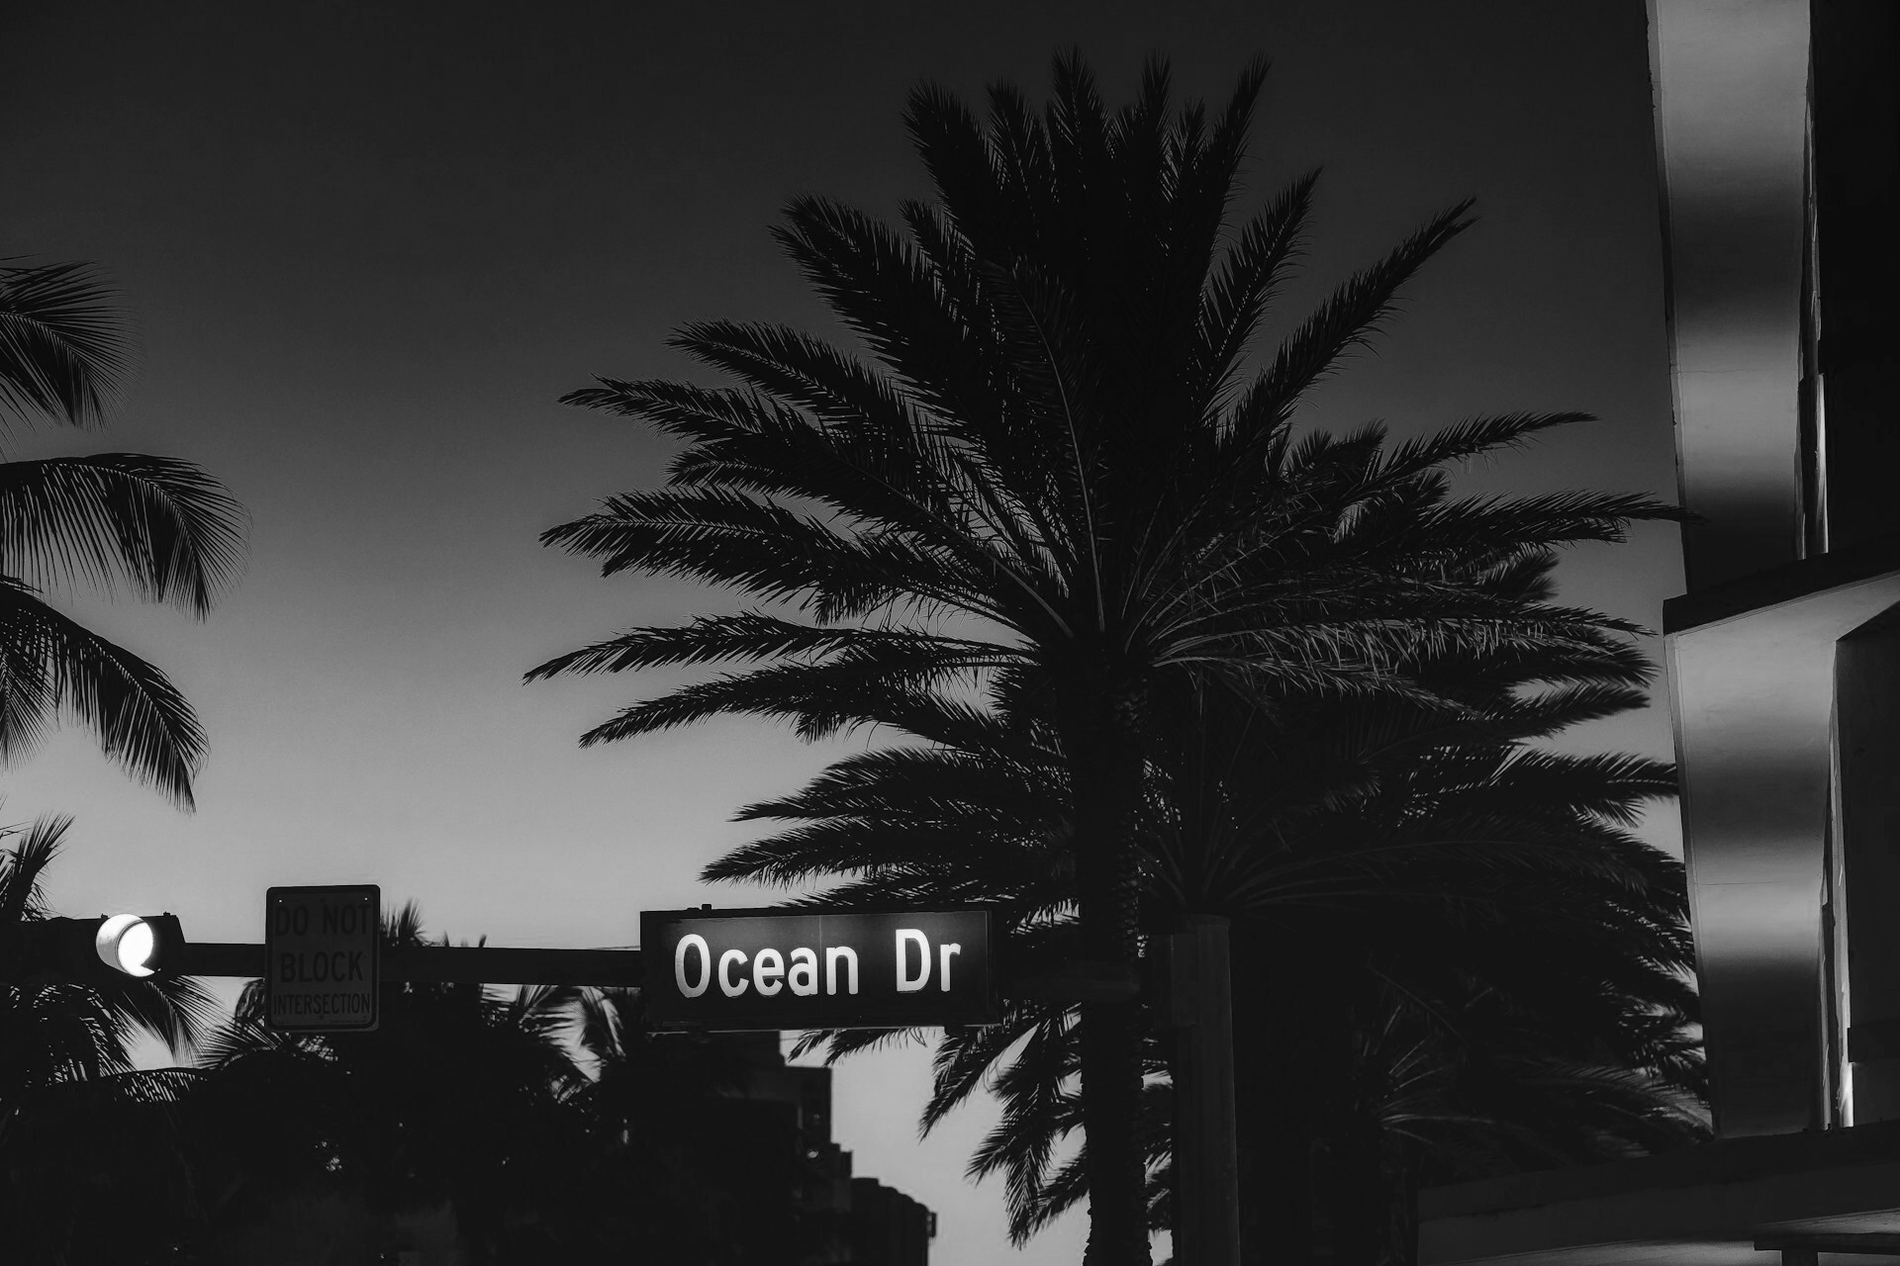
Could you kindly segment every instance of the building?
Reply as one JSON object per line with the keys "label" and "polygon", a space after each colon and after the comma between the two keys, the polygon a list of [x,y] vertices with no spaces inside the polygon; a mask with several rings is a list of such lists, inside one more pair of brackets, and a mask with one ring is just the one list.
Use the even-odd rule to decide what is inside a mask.
{"label": "building", "polygon": [[[927,1266],[936,1217],[924,1205],[872,1179],[852,1176],[852,1155],[832,1140],[832,1069],[786,1065],[777,1033],[667,1035],[668,1058],[645,1062],[630,1081],[640,1100],[685,1102],[689,1115],[642,1115],[648,1126],[618,1130],[620,1148],[583,1154],[583,1162],[601,1184],[583,1189],[585,1205],[558,1205],[552,1213],[531,1195],[519,1204],[507,1203],[511,1185],[491,1173],[487,1207],[532,1233],[521,1240],[540,1261],[546,1241],[532,1234],[573,1219],[579,1207],[606,1211],[605,1223],[584,1233],[591,1254],[605,1241],[612,1259],[714,1263],[718,1266]],[[205,1226],[192,1225],[177,1250],[179,1262],[455,1266],[490,1258],[470,1242],[466,1218],[475,1204],[393,1202],[355,1175],[333,1181],[294,1180],[265,1188],[255,1200],[239,1202]],[[682,1060],[716,1068],[711,1084],[681,1085]],[[227,1176],[207,1169],[215,1178],[200,1185],[217,1191]],[[180,1195],[164,1206],[175,1212],[191,1200]]]}
{"label": "building", "polygon": [[930,1240],[936,1235],[936,1215],[919,1202],[869,1177],[853,1177],[851,1154],[831,1139],[832,1068],[786,1065],[776,1032],[722,1037],[744,1049],[748,1071],[742,1092],[732,1103],[733,1111],[757,1116],[759,1139],[787,1138],[794,1141],[799,1182],[792,1200],[792,1219],[801,1229],[803,1255],[796,1259],[800,1266],[927,1266]]}
{"label": "building", "polygon": [[851,1179],[852,1218],[851,1229],[851,1261],[854,1266],[920,1266],[927,1262],[929,1241],[936,1235],[936,1215],[921,1203],[869,1177]]}
{"label": "building", "polygon": [[1675,1155],[1442,1188],[1422,1198],[1422,1263],[1747,1263],[1815,1263],[1824,1252],[1900,1260],[1900,920],[1889,910],[1900,897],[1900,481],[1894,302],[1900,271],[1899,3],[1878,0],[1648,0],[1681,498],[1702,519],[1682,533],[1687,593],[1666,605],[1663,620],[1716,1141]]}

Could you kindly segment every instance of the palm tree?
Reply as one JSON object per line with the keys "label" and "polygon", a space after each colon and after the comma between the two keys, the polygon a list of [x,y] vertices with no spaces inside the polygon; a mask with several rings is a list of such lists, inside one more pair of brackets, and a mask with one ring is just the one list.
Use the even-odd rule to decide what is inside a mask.
{"label": "palm tree", "polygon": [[[1653,1150],[1697,1136],[1701,1065],[1685,1035],[1694,1015],[1681,867],[1624,833],[1636,805],[1674,790],[1668,767],[1632,758],[1554,756],[1532,745],[1570,724],[1640,706],[1649,667],[1626,645],[1590,653],[1455,652],[1408,664],[1427,698],[1274,697],[1268,706],[1212,691],[1159,718],[1142,829],[1149,928],[1174,927],[1183,911],[1234,917],[1245,1205],[1258,1221],[1248,1230],[1298,1261],[1315,1198],[1308,1159],[1316,1141],[1333,1145],[1329,1204],[1361,1200],[1333,1217],[1336,1261],[1373,1261],[1375,1246],[1342,1242],[1351,1228],[1382,1230],[1381,1201],[1400,1209],[1419,1172],[1465,1176],[1517,1166]],[[935,899],[995,903],[1018,957],[1043,956],[1072,935],[1073,836],[1051,727],[1015,733],[946,713],[938,726],[912,725],[935,745],[876,750],[843,760],[797,794],[743,810],[741,818],[792,823],[708,867],[704,877],[806,886],[843,876],[848,882],[805,900],[829,906]],[[1006,1113],[972,1168],[1006,1175],[1015,1234],[1025,1237],[1087,1192],[1082,1163],[1051,1169],[1055,1142],[1080,1122],[1065,1082],[1078,1056],[1070,1007],[1018,999],[996,1029],[952,1033],[939,1048],[939,1083],[923,1119],[927,1129],[992,1076]],[[1548,555],[1492,570],[1484,584],[1498,597],[1532,605],[1550,600]],[[1167,1154],[1166,1113],[1152,1110],[1146,1148],[1158,1166]],[[835,1057],[876,1039],[872,1034],[824,1034]],[[1148,1055],[1151,1073],[1166,1069],[1159,1041]]]}
{"label": "palm tree", "polygon": [[1647,966],[1628,948],[1565,945],[1547,929],[1519,929],[1483,947],[1491,958],[1524,951],[1568,978],[1530,1008],[1491,978],[1441,967],[1433,990],[1398,969],[1405,964],[1387,955],[1351,981],[1344,1057],[1312,1084],[1325,1095],[1324,1118],[1305,1136],[1321,1145],[1311,1181],[1331,1260],[1341,1266],[1410,1266],[1417,1261],[1418,1187],[1551,1167],[1600,1163],[1680,1148],[1709,1138],[1699,1055],[1684,1032],[1684,1015],[1654,993],[1625,983]]}
{"label": "palm tree", "polygon": [[[481,1260],[554,1260],[547,1243],[561,1234],[569,1155],[578,1155],[585,1139],[565,1102],[584,1082],[564,1044],[578,996],[573,988],[535,985],[498,997],[482,986],[383,982],[377,1031],[287,1036],[268,1029],[263,982],[251,981],[232,1019],[207,1041],[205,1077],[194,1105],[209,1142],[200,1165],[202,1182],[220,1195],[208,1214],[205,1243],[227,1252],[250,1231],[327,1192],[357,1212],[356,1223],[424,1210],[451,1209],[458,1232]],[[382,940],[389,948],[427,945],[417,907],[412,903],[385,917]],[[274,1124],[261,1138],[253,1123],[262,1117]]]}
{"label": "palm tree", "polygon": [[[544,541],[601,560],[606,574],[635,569],[722,584],[771,607],[639,629],[544,663],[529,677],[724,661],[768,661],[628,708],[582,737],[590,745],[733,712],[787,719],[808,737],[866,722],[866,697],[930,693],[976,681],[997,710],[1033,709],[1057,731],[1070,789],[1082,953],[1132,976],[1140,945],[1136,835],[1148,723],[1156,694],[1195,682],[1324,684],[1346,692],[1405,687],[1392,666],[1417,645],[1459,635],[1507,645],[1532,637],[1595,644],[1603,622],[1546,612],[1536,629],[1446,579],[1439,560],[1451,547],[1525,550],[1554,539],[1616,539],[1629,518],[1667,513],[1648,499],[1576,495],[1517,504],[1456,503],[1435,519],[1404,515],[1424,471],[1575,419],[1571,413],[1472,420],[1425,441],[1383,448],[1377,431],[1322,443],[1294,441],[1293,414],[1306,391],[1375,334],[1400,286],[1468,224],[1466,203],[1441,211],[1386,257],[1340,286],[1255,372],[1245,367],[1253,339],[1302,242],[1316,180],[1304,176],[1234,230],[1227,217],[1265,64],[1250,65],[1223,110],[1173,106],[1165,65],[1148,65],[1136,103],[1110,114],[1078,57],[1057,58],[1053,101],[1040,117],[1011,85],[992,88],[988,126],[941,88],[914,91],[905,122],[936,188],[936,201],[905,203],[901,231],[824,198],[794,199],[776,236],[870,359],[786,327],[711,320],[684,328],[674,344],[738,382],[732,387],[608,379],[565,400],[645,419],[686,442],[665,489],[610,497],[599,512],[546,532]],[[1142,1080],[1138,1006],[1101,1002],[1083,1008],[1079,1033],[1091,1200],[1090,1266],[1148,1261],[1143,1166],[1136,1135]]]}
{"label": "palm tree", "polygon": [[58,851],[70,819],[49,818],[37,822],[0,855],[0,1221],[6,1224],[9,1250],[21,1262],[122,1259],[141,1234],[163,1240],[166,1229],[190,1212],[190,1189],[176,1107],[189,1092],[192,1074],[180,1069],[136,1070],[130,1047],[141,1036],[160,1038],[175,1055],[189,1054],[211,1026],[216,1002],[191,978],[120,979],[110,984],[35,983],[19,958],[23,925],[47,916],[40,879]]}
{"label": "palm tree", "polygon": [[[1254,1218],[1247,1237],[1299,1262],[1315,1204],[1398,1202],[1420,1173],[1450,1179],[1658,1150],[1699,1137],[1700,1064],[1685,1032],[1696,1012],[1678,974],[1687,963],[1679,874],[1659,855],[1629,856],[1584,834],[1563,867],[1542,856],[1540,823],[1509,803],[1518,798],[1606,805],[1652,792],[1657,773],[1633,768],[1606,781],[1588,760],[1558,758],[1521,769],[1440,769],[1436,777],[1474,776],[1465,807],[1397,821],[1361,810],[1314,818],[1275,863],[1236,874],[1236,987],[1245,1204]],[[937,778],[920,758],[910,795],[875,777],[831,792],[755,807],[759,815],[797,817],[793,829],[752,847],[786,874],[856,874],[854,882],[811,899],[816,904],[874,906],[944,888],[1017,912],[1009,945],[1020,957],[1044,956],[1074,931],[1058,909],[1013,906],[1061,874],[1062,824],[1039,823],[1013,867],[982,877],[956,866],[942,840],[994,830],[995,801],[955,802],[977,780],[967,768]],[[1082,1122],[1065,1082],[1077,1066],[1073,1009],[1055,1002],[1016,1000],[996,1028],[950,1032],[939,1046],[937,1087],[923,1115],[929,1129],[986,1081],[1004,1102],[1004,1118],[972,1162],[972,1174],[1005,1176],[1015,1236],[1025,1239],[1088,1192],[1082,1160],[1052,1167],[1058,1141]],[[1150,1107],[1143,1149],[1158,1169],[1168,1153],[1165,1110]],[[883,1034],[825,1034],[835,1058],[878,1040]],[[1316,1143],[1334,1155],[1330,1180],[1306,1169]],[[1151,1076],[1166,1074],[1166,1042],[1153,1039],[1146,1064]],[[760,880],[768,870],[730,858],[720,872]],[[1360,1215],[1332,1217],[1334,1232],[1376,1226]],[[1150,1190],[1157,1225],[1167,1225],[1162,1188]],[[1335,1243],[1334,1261],[1371,1262]],[[971,865],[993,861],[995,852],[969,850]],[[1406,866],[1384,853],[1418,850]]]}
{"label": "palm tree", "polygon": [[[0,1007],[0,1117],[39,1090],[68,1082],[96,1080],[132,1071],[129,1047],[141,1034],[157,1038],[176,1054],[194,1050],[211,1025],[216,1003],[194,979],[187,977],[122,978],[108,985],[33,984],[17,962],[22,924],[49,916],[41,892],[41,876],[56,856],[71,819],[58,816],[37,821],[12,848],[0,852],[0,983]],[[0,838],[20,832],[9,828]]]}
{"label": "palm tree", "polygon": [[[192,802],[191,782],[204,754],[205,737],[189,705],[160,670],[72,620],[41,599],[46,584],[90,583],[110,592],[121,584],[151,602],[172,602],[202,617],[238,569],[242,510],[216,481],[192,463],[140,454],[102,453],[83,456],[0,462],[0,763],[30,750],[57,713],[67,711],[94,729],[107,755],[187,808]],[[0,260],[0,424],[43,420],[80,428],[100,424],[123,369],[124,334],[109,293],[83,265],[66,263],[27,267]]]}

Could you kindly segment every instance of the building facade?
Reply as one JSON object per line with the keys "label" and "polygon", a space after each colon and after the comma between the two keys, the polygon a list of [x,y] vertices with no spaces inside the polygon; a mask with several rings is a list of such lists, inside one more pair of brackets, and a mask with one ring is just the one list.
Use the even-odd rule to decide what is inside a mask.
{"label": "building facade", "polygon": [[1742,1263],[1777,1250],[1804,1264],[1827,1252],[1900,1260],[1900,872],[1900,461],[1893,299],[1900,272],[1900,5],[1891,0],[1648,0],[1680,495],[1697,520],[1683,529],[1686,594],[1665,604],[1663,624],[1716,1142],[1684,1153],[1589,1169],[1526,1175],[1428,1192],[1421,1211],[1421,1261]]}
{"label": "building facade", "polygon": [[[779,1033],[732,1034],[716,1039],[743,1048],[748,1069],[741,1095],[735,1096],[731,1108],[760,1117],[759,1140],[785,1140],[797,1151],[791,1170],[798,1175],[788,1220],[800,1228],[800,1252],[780,1259],[788,1266],[927,1266],[930,1244],[936,1233],[936,1216],[928,1207],[873,1178],[853,1176],[852,1154],[832,1139],[832,1068],[788,1065],[781,1054]],[[790,1129],[771,1130],[767,1119],[776,1116]]]}

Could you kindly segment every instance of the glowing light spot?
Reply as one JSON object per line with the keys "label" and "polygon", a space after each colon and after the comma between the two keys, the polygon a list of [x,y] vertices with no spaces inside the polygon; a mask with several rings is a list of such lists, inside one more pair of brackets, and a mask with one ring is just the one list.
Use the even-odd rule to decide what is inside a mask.
{"label": "glowing light spot", "polygon": [[110,917],[101,924],[96,937],[96,950],[102,961],[109,967],[135,977],[149,977],[156,973],[147,965],[157,943],[152,927],[138,916],[122,914]]}

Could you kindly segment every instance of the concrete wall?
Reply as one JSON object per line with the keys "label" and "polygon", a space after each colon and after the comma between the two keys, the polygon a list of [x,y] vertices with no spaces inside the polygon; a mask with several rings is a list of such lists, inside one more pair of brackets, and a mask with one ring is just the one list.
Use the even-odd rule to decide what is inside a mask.
{"label": "concrete wall", "polygon": [[1706,521],[1685,529],[1685,569],[1691,591],[1793,560],[1800,528],[1796,473],[1808,55],[1808,0],[1650,0],[1651,35],[1659,161],[1666,194],[1665,234],[1682,502]]}
{"label": "concrete wall", "polygon": [[1839,836],[1843,885],[1845,1010],[1851,1064],[1851,1123],[1900,1120],[1900,918],[1895,909],[1900,892],[1900,612],[1891,610],[1843,639],[1836,650]]}

